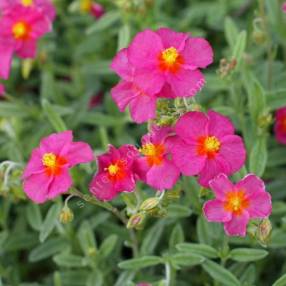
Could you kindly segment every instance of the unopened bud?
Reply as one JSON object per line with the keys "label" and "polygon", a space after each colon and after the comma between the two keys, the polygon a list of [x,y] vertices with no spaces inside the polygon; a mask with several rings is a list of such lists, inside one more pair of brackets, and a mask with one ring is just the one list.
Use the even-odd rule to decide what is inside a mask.
{"label": "unopened bud", "polygon": [[254,30],[252,34],[252,38],[256,44],[264,44],[266,42],[267,38],[266,34],[264,34],[266,33],[260,30]]}
{"label": "unopened bud", "polygon": [[272,124],[273,119],[271,114],[265,114],[261,116],[258,119],[258,126],[263,129],[269,128],[267,127]]}
{"label": "unopened bud", "polygon": [[160,198],[150,198],[146,200],[141,204],[140,209],[140,210],[144,211],[148,211],[153,209],[158,206],[160,200],[158,199]]}
{"label": "unopened bud", "polygon": [[96,250],[94,247],[90,247],[89,249],[88,247],[88,255],[91,256],[95,256],[97,251]]}
{"label": "unopened bud", "polygon": [[142,213],[138,213],[133,215],[129,218],[127,225],[128,230],[129,229],[133,228],[137,228],[141,226],[145,218],[145,215]]}
{"label": "unopened bud", "polygon": [[33,66],[34,60],[32,59],[26,59],[22,61],[22,76],[24,79],[28,79],[33,68]]}
{"label": "unopened bud", "polygon": [[59,218],[60,222],[64,224],[70,223],[73,220],[74,216],[73,212],[71,210],[68,206],[64,206],[64,207],[61,212]]}
{"label": "unopened bud", "polygon": [[259,242],[263,245],[267,245],[269,241],[271,236],[272,226],[272,225],[269,219],[268,218],[263,220],[262,220],[258,226],[256,234],[256,236]]}

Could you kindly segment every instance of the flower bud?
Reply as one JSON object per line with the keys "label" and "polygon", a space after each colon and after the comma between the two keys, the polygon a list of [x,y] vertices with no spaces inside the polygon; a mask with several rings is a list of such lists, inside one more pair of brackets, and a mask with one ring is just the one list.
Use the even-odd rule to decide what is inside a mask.
{"label": "flower bud", "polygon": [[158,199],[160,198],[150,198],[146,200],[141,204],[140,209],[140,210],[144,211],[148,211],[153,209],[158,206],[160,200]]}
{"label": "flower bud", "polygon": [[256,44],[264,44],[266,42],[267,38],[266,34],[264,34],[266,33],[260,30],[254,30],[252,34],[252,38]]}
{"label": "flower bud", "polygon": [[68,206],[64,206],[64,207],[61,212],[59,218],[60,222],[64,224],[70,223],[73,220],[74,216],[73,212],[71,210]]}
{"label": "flower bud", "polygon": [[272,226],[272,225],[269,219],[268,218],[263,220],[262,220],[258,226],[256,233],[256,236],[259,242],[263,245],[267,245],[269,241],[271,236]]}
{"label": "flower bud", "polygon": [[145,215],[142,213],[138,213],[133,215],[129,218],[127,225],[128,230],[129,229],[134,228],[139,228],[142,224],[145,218]]}

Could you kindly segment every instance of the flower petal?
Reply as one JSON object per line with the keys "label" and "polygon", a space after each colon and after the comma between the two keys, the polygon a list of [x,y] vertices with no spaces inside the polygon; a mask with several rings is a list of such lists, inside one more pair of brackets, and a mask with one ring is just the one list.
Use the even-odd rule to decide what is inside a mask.
{"label": "flower petal", "polygon": [[224,210],[223,203],[222,201],[214,199],[206,202],[203,207],[203,211],[205,216],[209,222],[227,222],[231,220],[232,219],[232,215],[231,212],[228,212]]}
{"label": "flower petal", "polygon": [[65,155],[66,160],[67,160],[70,167],[74,166],[81,163],[86,163],[90,162],[95,159],[94,158],[93,152],[91,148],[87,143],[81,142],[73,142],[71,144],[67,155]]}
{"label": "flower petal", "polygon": [[54,178],[50,185],[49,186],[47,195],[47,199],[51,200],[62,194],[67,192],[72,185],[72,180],[68,171],[68,168],[62,168],[61,173],[60,175],[54,176]]}
{"label": "flower petal", "polygon": [[198,70],[187,70],[182,68],[176,73],[168,73],[167,76],[167,81],[170,85],[171,86],[174,93],[177,97],[190,97],[194,96],[201,90],[205,83],[205,80],[203,74]]}
{"label": "flower petal", "polygon": [[179,168],[183,175],[190,176],[197,175],[204,167],[206,161],[206,157],[197,155],[197,146],[195,145],[187,144],[182,140],[178,138],[171,138],[167,141],[168,143],[169,149],[172,155],[175,165]]}
{"label": "flower petal", "polygon": [[248,196],[254,195],[255,197],[255,194],[261,192],[265,192],[265,185],[262,179],[261,179],[257,176],[253,174],[249,174],[246,176],[240,181],[236,184],[236,188],[244,190]]}
{"label": "flower petal", "polygon": [[194,69],[195,68],[204,68],[206,67],[213,62],[213,51],[211,45],[205,39],[201,38],[190,38],[186,41],[185,48],[182,55],[187,65]]}
{"label": "flower petal", "polygon": [[182,33],[176,32],[168,28],[161,28],[155,32],[159,35],[162,41],[163,45],[165,49],[172,47],[176,48],[178,51],[182,51],[184,49],[186,40],[188,39],[188,34],[186,33]]}
{"label": "flower petal", "polygon": [[33,174],[41,173],[44,171],[44,167],[42,161],[42,153],[41,153],[39,148],[37,148],[33,150],[31,156],[27,165],[25,168],[22,178],[24,179],[32,175]]}
{"label": "flower petal", "polygon": [[234,134],[234,127],[231,121],[226,117],[218,113],[211,110],[209,112],[208,110],[209,124],[209,135],[211,136],[215,136],[219,138],[223,136],[230,135]]}
{"label": "flower petal", "polygon": [[125,47],[124,49],[120,50],[113,60],[111,64],[111,69],[112,69],[122,78],[127,81],[132,81],[133,74],[134,70],[130,64],[128,59],[128,55],[127,50]]}
{"label": "flower petal", "polygon": [[209,123],[208,120],[207,116],[202,112],[188,112],[179,119],[176,124],[175,128],[176,132],[182,139],[188,143],[194,144],[196,143],[198,138],[202,136],[207,136],[207,128]]}
{"label": "flower petal", "polygon": [[243,211],[241,215],[233,215],[232,219],[228,222],[227,221],[224,225],[225,232],[230,236],[242,236],[242,237],[246,236],[246,232],[247,226],[249,219],[249,215],[247,211]]}
{"label": "flower petal", "polygon": [[145,31],[138,33],[135,37],[128,49],[128,57],[131,64],[136,68],[153,68],[157,67],[158,61],[158,57],[160,53],[163,49],[163,45],[160,36],[156,33],[151,30],[145,30]]}
{"label": "flower petal", "polygon": [[137,97],[137,95],[132,88],[132,83],[124,81],[122,81],[114,87],[112,88],[111,93],[112,99],[114,100],[118,107],[121,112],[123,112],[130,103],[131,101]]}
{"label": "flower petal", "polygon": [[118,194],[112,183],[108,178],[108,177],[105,173],[101,173],[94,176],[91,183],[90,184],[89,191],[98,199],[104,201],[109,201],[115,198]]}
{"label": "flower petal", "polygon": [[234,186],[232,183],[225,174],[221,173],[209,182],[209,185],[213,192],[214,192],[217,199],[223,200],[225,199],[225,195],[230,191],[233,190]]}
{"label": "flower petal", "polygon": [[272,211],[272,207],[271,196],[269,193],[265,192],[259,192],[261,193],[257,193],[250,198],[249,197],[250,204],[247,210],[249,213],[251,219],[264,218],[268,217],[271,213]]}
{"label": "flower petal", "polygon": [[153,96],[144,95],[140,95],[131,101],[130,106],[130,110],[131,116],[134,121],[139,124],[148,121],[148,120],[156,118],[156,98]]}
{"label": "flower petal", "polygon": [[8,79],[10,71],[12,59],[13,52],[13,48],[8,46],[5,46],[1,44],[0,47],[0,78],[4,79]]}
{"label": "flower petal", "polygon": [[230,136],[226,136],[221,139],[221,147],[219,153],[219,157],[223,157],[224,159],[228,164],[230,169],[229,170],[227,174],[229,175],[234,173],[240,169],[244,164],[246,159],[246,150],[243,141],[241,137],[236,135],[228,135]]}
{"label": "flower petal", "polygon": [[23,187],[24,191],[29,198],[34,202],[39,204],[44,202],[48,200],[47,195],[49,187],[52,182],[53,178],[46,175],[43,170],[43,172],[37,174],[33,174],[24,180]]}
{"label": "flower petal", "polygon": [[154,166],[147,172],[146,177],[146,183],[157,190],[161,191],[165,189],[170,189],[174,186],[178,179],[180,175],[179,169],[174,165],[174,163],[166,159],[162,162],[162,164],[158,166]]}

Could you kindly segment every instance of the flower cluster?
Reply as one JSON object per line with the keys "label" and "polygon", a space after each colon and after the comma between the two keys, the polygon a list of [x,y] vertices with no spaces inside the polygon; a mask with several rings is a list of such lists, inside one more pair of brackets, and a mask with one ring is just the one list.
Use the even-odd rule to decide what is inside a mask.
{"label": "flower cluster", "polygon": [[80,6],[80,11],[85,14],[88,13],[96,19],[98,19],[102,17],[104,15],[105,11],[102,5],[98,3],[94,2],[91,0],[80,0],[79,4]]}
{"label": "flower cluster", "polygon": [[[174,123],[167,126],[159,126],[151,122],[149,133],[143,136],[141,147],[137,148],[132,145],[124,145],[118,148],[110,145],[107,152],[97,157],[98,169],[90,184],[89,190],[98,200],[107,201],[114,199],[121,192],[131,192],[135,190],[137,181],[142,181],[159,192],[172,189],[181,176],[198,176],[198,182],[201,186],[212,190],[216,198],[205,203],[203,211],[209,221],[224,223],[226,234],[245,236],[247,224],[250,219],[267,218],[271,212],[271,197],[265,190],[263,181],[251,173],[235,185],[227,178],[243,168],[246,158],[246,150],[242,138],[235,134],[235,128],[230,119],[212,110],[207,112],[189,111],[179,117]],[[193,38],[183,33],[178,33],[166,28],[162,28],[156,31],[146,30],[138,34],[128,48],[121,50],[116,56],[111,66],[122,79],[120,83],[112,89],[112,97],[122,112],[129,104],[132,118],[135,122],[139,123],[156,118],[156,102],[158,98],[177,99],[194,96],[204,85],[205,81],[200,69],[208,66],[213,61],[213,52],[207,41],[201,38]],[[35,149],[23,175],[24,183],[24,190],[30,198],[36,202],[41,203],[62,193],[67,192],[72,182],[67,170],[77,164],[93,161],[93,153],[86,143],[72,141],[71,130],[61,133],[52,135],[42,140],[39,148]],[[285,120],[286,116],[285,109],[277,113],[277,133],[281,141],[286,138]]]}
{"label": "flower cluster", "polygon": [[[52,30],[52,22],[55,17],[55,10],[50,0],[1,0],[0,3],[0,79],[8,79],[10,72],[12,58],[14,54],[23,59],[35,57],[37,48],[37,40]],[[0,84],[0,94],[4,92],[4,87]]]}

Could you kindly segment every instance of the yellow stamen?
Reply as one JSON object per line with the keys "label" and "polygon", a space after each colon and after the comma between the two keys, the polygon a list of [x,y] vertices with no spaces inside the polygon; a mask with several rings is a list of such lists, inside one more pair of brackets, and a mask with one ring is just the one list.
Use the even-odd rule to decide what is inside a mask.
{"label": "yellow stamen", "polygon": [[24,39],[28,37],[29,33],[29,29],[26,23],[21,21],[16,23],[15,23],[12,28],[12,32],[15,39]]}
{"label": "yellow stamen", "polygon": [[118,172],[119,170],[119,168],[117,164],[111,164],[107,169],[109,173],[111,176],[115,176]]}
{"label": "yellow stamen", "polygon": [[215,152],[219,151],[219,150],[221,146],[221,144],[219,140],[214,136],[209,136],[211,137],[207,137],[204,142],[204,147],[207,152]]}
{"label": "yellow stamen", "polygon": [[172,65],[176,63],[177,59],[179,56],[179,54],[176,48],[172,47],[165,49],[162,53],[162,58],[163,60],[166,64],[171,66]]}
{"label": "yellow stamen", "polygon": [[32,6],[33,4],[33,0],[22,0],[21,3],[22,1],[22,5],[28,7],[28,6]]}
{"label": "yellow stamen", "polygon": [[156,146],[155,145],[151,143],[146,143],[148,144],[145,144],[139,149],[140,153],[141,153],[146,156],[156,156],[157,154]]}
{"label": "yellow stamen", "polygon": [[45,153],[42,158],[42,162],[44,166],[51,168],[55,167],[56,165],[56,155],[52,153]]}

